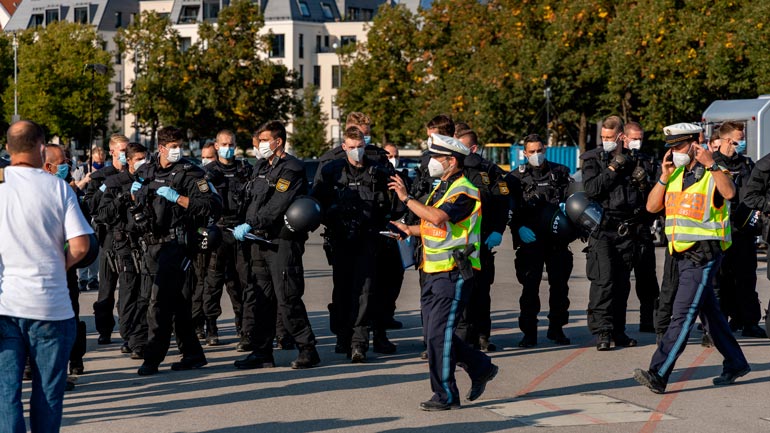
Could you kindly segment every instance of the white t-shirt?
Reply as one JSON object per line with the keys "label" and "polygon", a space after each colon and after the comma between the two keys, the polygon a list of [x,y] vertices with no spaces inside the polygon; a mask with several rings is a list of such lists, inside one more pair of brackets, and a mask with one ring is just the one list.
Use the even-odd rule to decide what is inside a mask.
{"label": "white t-shirt", "polygon": [[64,320],[74,317],[66,279],[66,259],[64,251],[65,241],[82,235],[94,233],[81,211],[75,194],[66,182],[40,169],[16,166],[4,168],[4,183],[0,183],[0,315],[39,320]]}

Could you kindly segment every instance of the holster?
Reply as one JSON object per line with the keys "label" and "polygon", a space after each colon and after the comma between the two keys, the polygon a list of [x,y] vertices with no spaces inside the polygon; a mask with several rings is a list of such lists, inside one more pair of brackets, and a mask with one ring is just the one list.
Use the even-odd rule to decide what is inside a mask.
{"label": "holster", "polygon": [[715,259],[721,250],[719,243],[719,241],[701,241],[694,246],[681,254],[687,259],[697,264],[702,265]]}
{"label": "holster", "polygon": [[468,245],[463,251],[457,250],[453,251],[452,254],[458,269],[463,279],[463,280],[467,281],[473,278],[474,274],[472,265],[470,259],[470,255],[474,252],[475,248],[474,245]]}

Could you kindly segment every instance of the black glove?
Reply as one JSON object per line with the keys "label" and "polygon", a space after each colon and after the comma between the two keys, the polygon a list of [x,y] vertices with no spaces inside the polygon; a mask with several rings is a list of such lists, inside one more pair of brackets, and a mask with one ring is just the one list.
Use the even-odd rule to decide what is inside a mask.
{"label": "black glove", "polygon": [[610,160],[609,167],[610,167],[616,172],[617,172],[621,171],[626,163],[627,159],[622,153],[618,153],[620,154],[615,155],[611,161]]}
{"label": "black glove", "polygon": [[633,171],[631,174],[632,179],[640,184],[642,184],[646,183],[647,179],[647,174],[645,170],[640,166],[637,166]]}

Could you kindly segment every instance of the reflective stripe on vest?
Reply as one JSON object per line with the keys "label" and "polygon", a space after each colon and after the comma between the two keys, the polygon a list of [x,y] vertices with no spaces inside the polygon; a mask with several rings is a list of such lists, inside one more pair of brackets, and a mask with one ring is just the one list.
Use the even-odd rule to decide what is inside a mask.
{"label": "reflective stripe on vest", "polygon": [[[421,221],[420,230],[423,246],[423,257],[422,270],[427,273],[436,273],[449,271],[457,267],[452,252],[457,251],[464,251],[467,245],[474,245],[475,249],[469,258],[473,268],[480,271],[481,213],[481,203],[479,191],[465,176],[461,176],[452,183],[442,198],[432,206],[438,208],[453,197],[460,195],[465,195],[475,200],[473,211],[465,220],[454,223],[448,221],[440,226],[436,226],[424,220]],[[438,188],[438,185],[430,195],[425,204],[429,203]]]}
{"label": "reflective stripe on vest", "polygon": [[719,240],[722,251],[727,249],[731,243],[731,228],[729,218],[730,201],[724,200],[722,208],[717,208],[713,205],[714,193],[717,187],[711,172],[706,170],[701,179],[683,191],[684,167],[678,167],[672,175],[666,187],[665,199],[666,219],[665,232],[669,240],[669,252],[683,252],[690,248],[697,242],[705,240]]}

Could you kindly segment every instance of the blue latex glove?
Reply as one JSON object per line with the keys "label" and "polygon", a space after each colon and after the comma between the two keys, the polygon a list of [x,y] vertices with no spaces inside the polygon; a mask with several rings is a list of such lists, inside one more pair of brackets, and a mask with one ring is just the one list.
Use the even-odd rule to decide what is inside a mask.
{"label": "blue latex glove", "polygon": [[486,245],[488,249],[492,249],[500,245],[502,240],[502,234],[497,232],[492,232],[487,238],[485,242]]}
{"label": "blue latex glove", "polygon": [[142,185],[140,182],[136,181],[134,182],[133,182],[131,187],[130,190],[132,194],[136,193],[140,188],[141,190]]}
{"label": "blue latex glove", "polygon": [[99,189],[101,192],[105,192],[107,188],[105,184],[102,184]]}
{"label": "blue latex glove", "polygon": [[233,233],[235,238],[240,241],[244,241],[245,237],[245,235],[249,233],[252,229],[250,225],[246,223],[241,224],[235,227]]}
{"label": "blue latex glove", "polygon": [[523,243],[531,243],[535,241],[536,239],[535,233],[532,230],[525,226],[522,226],[518,231],[519,236]]}
{"label": "blue latex glove", "polygon": [[173,189],[164,185],[157,190],[157,195],[160,196],[173,203],[176,203],[180,196],[180,194]]}
{"label": "blue latex glove", "polygon": [[565,205],[566,206],[564,202],[560,203],[559,202],[559,207],[562,213],[564,213],[566,215]]}

